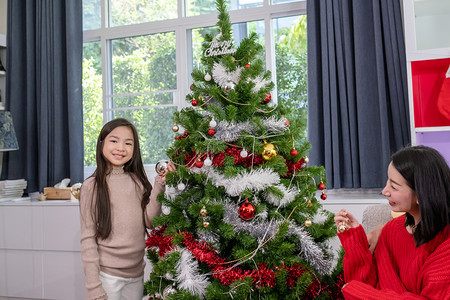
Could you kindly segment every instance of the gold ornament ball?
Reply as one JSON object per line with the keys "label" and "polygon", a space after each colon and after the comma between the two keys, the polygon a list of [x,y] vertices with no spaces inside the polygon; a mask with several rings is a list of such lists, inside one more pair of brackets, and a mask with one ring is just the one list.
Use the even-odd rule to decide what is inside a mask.
{"label": "gold ornament ball", "polygon": [[312,221],[308,218],[304,221],[306,222],[304,223],[306,227],[310,227],[312,225]]}
{"label": "gold ornament ball", "polygon": [[206,216],[207,212],[206,208],[205,207],[204,205],[200,211],[200,213],[202,216]]}
{"label": "gold ornament ball", "polygon": [[264,149],[262,153],[262,155],[265,160],[269,160],[275,156],[277,155],[277,151],[272,143],[267,143],[265,144],[264,145]]}
{"label": "gold ornament ball", "polygon": [[305,163],[308,163],[309,161],[309,159],[306,155],[304,158]]}
{"label": "gold ornament ball", "polygon": [[345,222],[341,222],[338,226],[337,231],[339,233],[341,233],[347,230],[348,228],[346,223]]}
{"label": "gold ornament ball", "polygon": [[176,125],[173,125],[172,129],[174,132],[178,132],[179,130],[179,126],[175,124]]}
{"label": "gold ornament ball", "polygon": [[205,228],[209,227],[210,223],[206,221],[203,222],[203,227]]}

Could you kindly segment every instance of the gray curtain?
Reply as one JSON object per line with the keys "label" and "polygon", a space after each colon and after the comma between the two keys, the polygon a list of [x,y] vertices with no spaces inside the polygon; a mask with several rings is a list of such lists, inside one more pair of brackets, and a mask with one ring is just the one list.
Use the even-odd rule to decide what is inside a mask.
{"label": "gray curtain", "polygon": [[10,179],[25,178],[28,183],[27,192],[42,191],[44,187],[53,185],[65,178],[71,178],[71,183],[82,182],[83,176],[82,76],[82,1],[64,0],[8,0],[7,39],[7,79],[6,86],[7,109],[11,111],[19,144],[19,150],[8,153],[4,160],[2,177]]}
{"label": "gray curtain", "polygon": [[307,2],[308,56],[308,134],[312,147],[309,157],[312,165],[324,165],[328,182],[327,188],[376,188],[384,186],[387,177],[386,172],[391,153],[405,145],[410,143],[410,132],[407,90],[406,61],[400,0],[314,0]]}

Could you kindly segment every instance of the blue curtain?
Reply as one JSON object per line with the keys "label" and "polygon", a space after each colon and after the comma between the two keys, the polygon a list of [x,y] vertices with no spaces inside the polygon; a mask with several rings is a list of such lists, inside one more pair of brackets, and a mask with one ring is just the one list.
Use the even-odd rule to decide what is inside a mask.
{"label": "blue curtain", "polygon": [[410,143],[410,132],[407,87],[406,59],[400,1],[384,0],[316,0],[307,2],[308,60],[308,134],[312,147],[309,157],[312,165],[324,165],[329,188],[376,188],[384,186],[387,177],[386,172],[391,153],[405,145]]}
{"label": "blue curtain", "polygon": [[82,72],[82,1],[64,0],[9,0],[7,6],[8,10],[7,31],[7,51],[6,108],[11,111],[19,144],[19,150],[8,153],[4,160],[2,177],[10,179],[25,178],[28,183],[27,192],[42,191],[44,187],[51,186],[65,178],[70,178],[72,183],[81,182],[83,177]]}

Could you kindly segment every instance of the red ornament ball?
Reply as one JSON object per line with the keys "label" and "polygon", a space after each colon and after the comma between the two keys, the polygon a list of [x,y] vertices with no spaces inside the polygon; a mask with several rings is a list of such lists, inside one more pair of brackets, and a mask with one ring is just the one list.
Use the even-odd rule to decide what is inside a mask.
{"label": "red ornament ball", "polygon": [[216,133],[214,129],[212,128],[208,130],[208,134],[211,136],[212,136]]}
{"label": "red ornament ball", "polygon": [[323,191],[320,197],[322,200],[326,200],[327,198],[327,196]]}
{"label": "red ornament ball", "polygon": [[201,168],[203,165],[203,161],[199,160],[195,162],[195,166],[198,168]]}
{"label": "red ornament ball", "polygon": [[321,181],[318,185],[318,189],[320,190],[324,190],[325,188],[325,184],[322,182]]}
{"label": "red ornament ball", "polygon": [[286,126],[290,126],[290,123],[287,119],[285,123]]}
{"label": "red ornament ball", "polygon": [[193,106],[197,106],[198,105],[198,101],[194,99],[194,101],[193,99],[191,103],[192,105]]}
{"label": "red ornament ball", "polygon": [[239,215],[242,219],[247,221],[252,219],[254,217],[255,213],[255,206],[248,201],[248,199],[246,199],[245,203],[242,204],[239,209]]}
{"label": "red ornament ball", "polygon": [[271,100],[271,94],[269,93],[268,92],[265,98],[262,103],[265,104],[269,103]]}
{"label": "red ornament ball", "polygon": [[245,68],[249,68],[250,66],[250,64],[246,64],[245,67]]}
{"label": "red ornament ball", "polygon": [[298,155],[298,152],[295,148],[290,151],[291,156],[295,157],[296,156]]}

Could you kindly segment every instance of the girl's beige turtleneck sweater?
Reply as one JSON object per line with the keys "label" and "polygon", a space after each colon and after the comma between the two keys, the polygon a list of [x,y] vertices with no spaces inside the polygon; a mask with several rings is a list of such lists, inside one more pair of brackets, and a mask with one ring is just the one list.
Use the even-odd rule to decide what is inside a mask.
{"label": "girl's beige turtleneck sweater", "polygon": [[165,188],[161,178],[157,176],[151,193],[150,200],[144,216],[141,206],[141,202],[143,191],[142,186],[135,183],[130,174],[121,169],[114,169],[107,178],[108,187],[110,191],[112,230],[110,236],[104,240],[96,237],[96,222],[92,217],[91,211],[96,197],[93,177],[86,179],[82,186],[80,196],[81,230],[81,251],[88,293],[88,299],[107,299],[106,293],[101,284],[98,273],[102,271],[110,275],[128,278],[135,278],[143,275],[145,264],[144,260],[145,250],[145,231],[143,218],[145,218],[145,226],[152,229],[151,220],[161,213],[161,205],[156,199],[158,194],[164,192]]}

